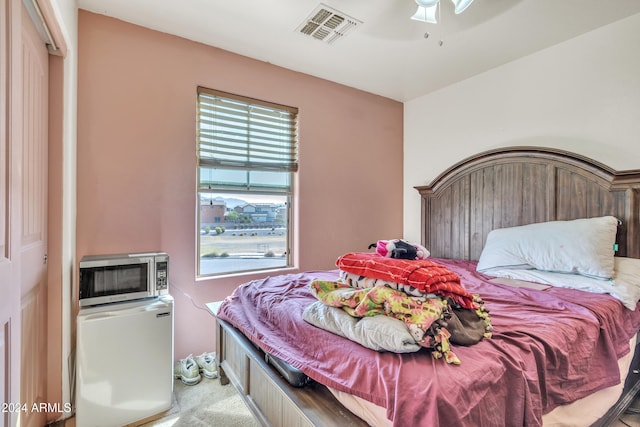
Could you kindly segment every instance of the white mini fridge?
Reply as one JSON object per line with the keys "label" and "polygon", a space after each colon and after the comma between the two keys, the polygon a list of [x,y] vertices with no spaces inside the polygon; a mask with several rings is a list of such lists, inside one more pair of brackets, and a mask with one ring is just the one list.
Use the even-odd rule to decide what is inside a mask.
{"label": "white mini fridge", "polygon": [[173,381],[173,297],[161,296],[151,299],[109,304],[81,309],[77,319],[76,374],[76,423],[77,427],[122,426],[149,417],[169,409],[172,403]]}

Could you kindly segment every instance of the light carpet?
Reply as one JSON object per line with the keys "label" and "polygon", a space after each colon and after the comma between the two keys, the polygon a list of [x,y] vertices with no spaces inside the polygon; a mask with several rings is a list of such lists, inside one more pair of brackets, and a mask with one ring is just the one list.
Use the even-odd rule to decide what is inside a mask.
{"label": "light carpet", "polygon": [[201,426],[248,427],[255,427],[259,425],[232,385],[221,385],[219,379],[208,379],[203,377],[202,381],[196,385],[190,386],[185,385],[179,380],[174,381],[174,401],[171,409],[154,419],[143,424],[138,424],[139,427],[183,427]]}

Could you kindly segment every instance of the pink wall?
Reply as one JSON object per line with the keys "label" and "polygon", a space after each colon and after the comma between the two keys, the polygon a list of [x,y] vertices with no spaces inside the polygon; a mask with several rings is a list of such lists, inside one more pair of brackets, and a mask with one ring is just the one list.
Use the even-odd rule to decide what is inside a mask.
{"label": "pink wall", "polygon": [[77,259],[87,254],[160,250],[170,253],[170,281],[176,302],[175,335],[175,358],[214,350],[214,320],[203,308],[206,302],[224,299],[238,284],[261,275],[195,281],[196,195],[195,115],[196,87],[200,85],[299,108],[300,147],[297,206],[298,257],[300,270],[333,268],[335,259],[344,252],[367,249],[368,244],[378,239],[402,237],[403,107],[401,103],[215,48],[84,11],[79,11],[78,82]]}

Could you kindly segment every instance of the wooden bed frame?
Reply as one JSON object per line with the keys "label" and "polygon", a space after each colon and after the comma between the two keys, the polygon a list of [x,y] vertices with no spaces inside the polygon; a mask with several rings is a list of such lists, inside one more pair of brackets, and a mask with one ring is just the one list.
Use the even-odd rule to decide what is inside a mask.
{"label": "wooden bed frame", "polygon": [[[428,248],[434,257],[478,260],[487,235],[492,229],[546,221],[613,215],[621,221],[618,232],[618,256],[640,258],[640,169],[617,172],[593,160],[561,150],[536,147],[511,147],[485,152],[462,161],[444,172],[429,185],[416,187],[422,198],[422,244]],[[324,386],[315,383],[301,388],[292,387],[277,371],[264,360],[264,353],[227,322],[216,319],[217,360],[221,382],[233,384],[262,426],[367,426],[364,422],[344,408]],[[621,398],[595,426],[607,426],[623,414],[640,390],[640,343],[639,341]]]}

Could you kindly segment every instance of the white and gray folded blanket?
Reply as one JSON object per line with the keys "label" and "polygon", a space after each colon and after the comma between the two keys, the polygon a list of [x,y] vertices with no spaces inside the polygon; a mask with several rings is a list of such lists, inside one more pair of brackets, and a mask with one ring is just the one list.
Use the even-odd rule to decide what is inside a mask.
{"label": "white and gray folded blanket", "polygon": [[402,321],[385,315],[378,315],[359,318],[351,316],[341,308],[328,306],[317,300],[303,310],[303,319],[312,325],[359,343],[363,346],[376,351],[388,351],[398,353],[409,353],[418,351],[421,347],[416,341]]}

